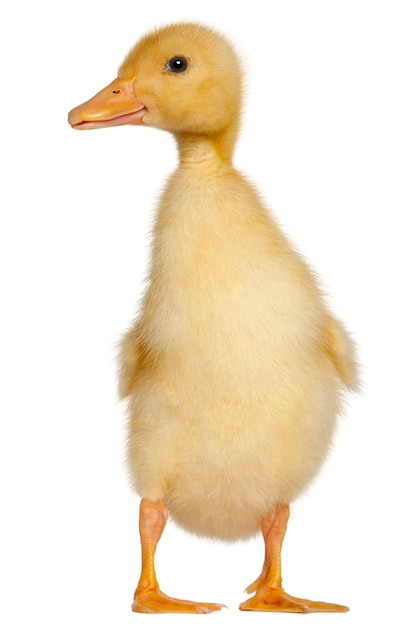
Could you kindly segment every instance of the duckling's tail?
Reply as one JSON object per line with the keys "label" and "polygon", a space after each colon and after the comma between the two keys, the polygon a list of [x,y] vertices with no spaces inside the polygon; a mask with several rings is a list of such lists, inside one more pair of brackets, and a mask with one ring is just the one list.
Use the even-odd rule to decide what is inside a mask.
{"label": "duckling's tail", "polygon": [[331,316],[329,316],[327,322],[326,328],[325,343],[327,353],[339,377],[349,390],[357,391],[360,385],[359,380],[358,368],[355,356],[355,350],[353,342],[345,329],[340,322]]}

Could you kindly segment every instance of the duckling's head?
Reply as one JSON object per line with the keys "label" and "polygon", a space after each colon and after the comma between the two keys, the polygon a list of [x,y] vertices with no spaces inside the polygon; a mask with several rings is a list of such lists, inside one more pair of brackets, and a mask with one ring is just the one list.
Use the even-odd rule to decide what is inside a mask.
{"label": "duckling's head", "polygon": [[223,36],[205,26],[192,23],[176,23],[154,31],[139,41],[128,54],[119,69],[118,78],[90,100],[72,110],[69,114],[69,123],[76,129],[89,129],[128,124],[147,125],[170,131],[176,135],[218,137],[225,134],[235,136],[238,126],[242,92],[240,64],[232,46]]}

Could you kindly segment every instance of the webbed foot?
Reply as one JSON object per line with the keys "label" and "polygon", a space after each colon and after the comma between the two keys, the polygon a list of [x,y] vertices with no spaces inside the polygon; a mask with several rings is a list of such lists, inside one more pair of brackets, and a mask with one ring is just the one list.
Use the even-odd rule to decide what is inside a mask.
{"label": "webbed foot", "polygon": [[239,606],[240,610],[247,611],[260,611],[298,613],[331,612],[348,612],[348,607],[336,604],[306,600],[293,597],[288,594],[281,588],[269,588],[266,590],[259,589],[255,595],[244,602]]}
{"label": "webbed foot", "polygon": [[225,605],[212,603],[194,602],[182,600],[170,597],[163,593],[157,588],[149,590],[141,590],[137,589],[132,607],[133,612],[148,613],[191,613],[196,614],[209,613],[226,608]]}

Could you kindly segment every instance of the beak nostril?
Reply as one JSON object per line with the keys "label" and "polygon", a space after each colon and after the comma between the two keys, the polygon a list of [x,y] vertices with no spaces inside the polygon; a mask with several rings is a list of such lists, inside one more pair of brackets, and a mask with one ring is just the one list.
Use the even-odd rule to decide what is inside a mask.
{"label": "beak nostril", "polygon": [[114,94],[118,94],[122,91],[120,89],[116,89],[115,91],[114,89],[112,93]]}

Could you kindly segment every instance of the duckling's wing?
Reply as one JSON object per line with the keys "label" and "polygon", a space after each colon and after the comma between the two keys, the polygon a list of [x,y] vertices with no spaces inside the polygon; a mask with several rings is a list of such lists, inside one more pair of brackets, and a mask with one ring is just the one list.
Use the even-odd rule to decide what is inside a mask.
{"label": "duckling's wing", "polygon": [[327,320],[325,338],[325,345],[328,356],[334,366],[339,377],[348,388],[356,391],[359,385],[358,369],[354,354],[355,354],[354,344],[344,326],[332,316],[328,316]]}

